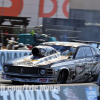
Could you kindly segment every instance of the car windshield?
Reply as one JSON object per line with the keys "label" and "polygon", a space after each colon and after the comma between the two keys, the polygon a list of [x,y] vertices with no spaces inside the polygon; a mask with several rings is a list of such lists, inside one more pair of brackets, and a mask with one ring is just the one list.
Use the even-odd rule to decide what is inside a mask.
{"label": "car windshield", "polygon": [[54,45],[47,45],[45,46],[50,46],[57,50],[57,51],[61,53],[61,55],[66,56],[73,56],[74,52],[75,54],[76,48],[71,46],[66,46]]}

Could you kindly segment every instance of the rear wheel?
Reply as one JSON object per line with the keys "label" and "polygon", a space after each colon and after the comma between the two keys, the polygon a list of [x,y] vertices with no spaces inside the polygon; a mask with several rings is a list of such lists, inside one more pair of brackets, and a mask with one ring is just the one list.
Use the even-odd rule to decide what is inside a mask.
{"label": "rear wheel", "polygon": [[67,78],[68,76],[67,77],[68,73],[66,70],[62,70],[61,72],[60,70],[57,80],[57,84],[61,84],[66,83]]}

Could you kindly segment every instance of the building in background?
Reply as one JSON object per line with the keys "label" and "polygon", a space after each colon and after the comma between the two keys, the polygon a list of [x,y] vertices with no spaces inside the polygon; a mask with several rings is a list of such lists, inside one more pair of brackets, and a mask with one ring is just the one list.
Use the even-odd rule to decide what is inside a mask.
{"label": "building in background", "polygon": [[[62,26],[62,31],[57,32],[53,32],[58,35],[59,34],[63,31],[63,29],[67,31],[66,34],[70,37],[78,37],[78,39],[94,41],[100,41],[100,34],[99,36],[100,28],[100,8],[99,3],[100,5],[100,0],[62,0],[0,0],[0,17],[1,15],[0,22],[0,26],[20,27],[27,28],[25,27],[31,27],[38,26],[43,24],[44,26],[44,22],[43,20],[44,18],[48,18],[55,19],[54,23],[56,22],[57,25],[61,25],[59,27],[61,28]],[[9,30],[11,34],[12,33],[19,33],[20,29],[14,28],[13,30]],[[5,17],[12,17],[12,19],[6,19],[2,20],[2,17]],[[62,22],[61,20],[65,20],[66,23],[63,26]],[[23,19],[25,18],[27,18],[25,22]],[[22,18],[22,21],[21,19],[19,23],[19,19],[21,18]],[[28,32],[29,30],[30,32],[31,28],[29,28]],[[83,22],[84,20],[84,24],[83,26]],[[69,29],[70,30],[72,31],[69,32]],[[27,25],[24,24],[27,23]],[[56,24],[55,27],[57,27]],[[72,25],[74,26],[69,26]],[[58,19],[62,19],[60,20]],[[91,39],[90,37],[91,35]],[[69,34],[71,35],[68,35]]]}
{"label": "building in background", "polygon": [[80,33],[77,33],[74,35],[79,37],[79,39],[89,41],[95,41],[100,42],[100,8],[99,3],[100,5],[100,0],[94,0],[96,1],[92,0],[70,0],[70,9],[69,18],[72,19],[84,20],[85,21],[84,26],[86,27],[80,27],[82,28],[76,27],[76,30],[81,31],[81,35]]}
{"label": "building in background", "polygon": [[[43,17],[58,18],[68,18],[69,16],[69,0],[0,0],[0,15],[2,16],[6,16],[21,17],[30,17],[31,19],[30,23],[29,21],[29,26],[38,26],[42,24],[43,18]],[[5,25],[10,24],[6,22],[1,24]]]}

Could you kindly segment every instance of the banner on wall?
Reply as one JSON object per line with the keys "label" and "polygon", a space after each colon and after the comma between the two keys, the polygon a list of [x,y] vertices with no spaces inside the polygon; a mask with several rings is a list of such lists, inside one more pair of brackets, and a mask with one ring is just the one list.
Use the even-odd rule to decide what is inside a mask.
{"label": "banner on wall", "polygon": [[53,85],[32,85],[28,86],[30,85],[18,86],[12,86],[0,87],[0,100],[98,100],[99,89],[98,89],[97,85],[93,84],[79,85],[80,84],[76,85],[75,84],[71,86],[72,85],[55,85],[51,84]]}
{"label": "banner on wall", "polygon": [[0,70],[2,70],[2,65],[4,62],[5,61],[13,59],[20,57],[22,57],[30,54],[31,52],[31,50],[0,50]]}
{"label": "banner on wall", "polygon": [[0,15],[3,16],[8,16],[23,17],[30,17],[31,19],[30,24],[29,22],[29,26],[31,26],[42,25],[43,17],[59,18],[68,18],[69,16],[69,0],[4,0],[2,1],[0,0]]}

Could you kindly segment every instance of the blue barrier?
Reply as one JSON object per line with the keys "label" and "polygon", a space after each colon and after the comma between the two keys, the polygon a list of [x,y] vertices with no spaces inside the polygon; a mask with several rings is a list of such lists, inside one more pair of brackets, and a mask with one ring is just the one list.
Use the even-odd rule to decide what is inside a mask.
{"label": "blue barrier", "polygon": [[29,55],[31,52],[31,50],[0,50],[0,70],[2,70],[2,65],[4,62],[5,61],[13,59],[24,56]]}
{"label": "blue barrier", "polygon": [[55,85],[51,84],[53,85],[32,85],[16,86],[12,86],[0,87],[0,100],[98,100],[99,93],[99,89],[97,85],[95,84],[81,84],[83,85],[79,84],[63,85]]}

